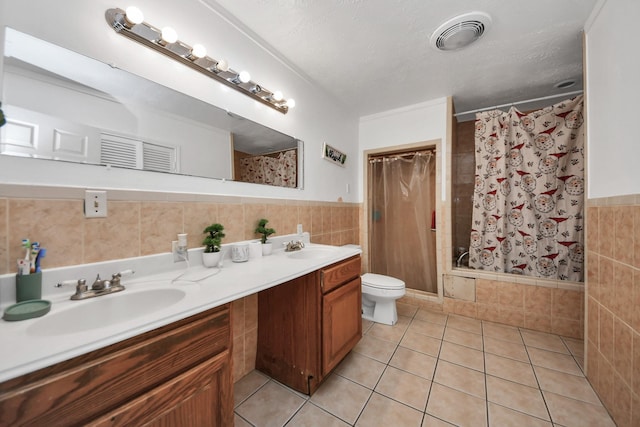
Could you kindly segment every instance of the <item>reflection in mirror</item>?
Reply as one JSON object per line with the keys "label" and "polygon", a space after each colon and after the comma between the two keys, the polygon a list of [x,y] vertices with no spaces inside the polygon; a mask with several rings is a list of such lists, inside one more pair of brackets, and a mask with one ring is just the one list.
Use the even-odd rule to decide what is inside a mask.
{"label": "reflection in mirror", "polygon": [[291,137],[186,95],[140,77],[12,29],[6,28],[5,40],[2,107],[8,122],[1,129],[0,154],[54,160],[58,160],[231,180],[298,188],[302,188],[302,142]]}

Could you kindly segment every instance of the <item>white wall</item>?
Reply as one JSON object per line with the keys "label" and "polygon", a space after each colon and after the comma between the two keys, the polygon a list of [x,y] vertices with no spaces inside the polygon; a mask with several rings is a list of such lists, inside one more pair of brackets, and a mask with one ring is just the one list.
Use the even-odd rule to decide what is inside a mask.
{"label": "white wall", "polygon": [[640,17],[640,3],[636,0],[610,0],[599,2],[585,27],[586,39],[586,72],[588,167],[588,198],[596,198],[640,193],[640,139],[637,126],[640,111],[637,106],[640,99],[640,85],[637,80],[640,75],[640,56],[638,48],[639,38],[635,29]]}
{"label": "white wall", "polygon": [[[440,98],[426,102],[363,117],[360,120],[359,142],[360,150],[358,161],[358,173],[361,178],[360,186],[361,200],[364,198],[362,194],[365,176],[363,169],[363,151],[416,143],[437,139],[441,139],[441,166],[442,176],[446,176],[446,163],[448,147],[446,143],[447,107],[447,98]],[[447,193],[444,187],[441,194],[445,197]],[[447,184],[442,180],[443,186]]]}
{"label": "white wall", "polygon": [[2,0],[0,7],[0,26],[8,26],[142,76],[303,140],[305,144],[305,190],[298,190],[222,181],[139,172],[132,177],[131,171],[107,170],[95,166],[50,164],[44,161],[34,165],[35,160],[0,156],[0,182],[11,183],[77,186],[103,188],[131,188],[134,181],[135,189],[285,198],[311,200],[335,201],[339,197],[348,202],[358,201],[358,191],[346,192],[346,184],[357,189],[360,178],[357,162],[348,162],[344,169],[321,159],[322,143],[327,142],[346,153],[350,159],[358,158],[358,118],[337,104],[323,92],[275,58],[213,11],[197,0],[137,0],[136,4],[145,14],[145,21],[159,27],[170,25],[176,29],[181,40],[189,44],[202,43],[207,47],[210,56],[227,59],[233,69],[249,71],[255,81],[272,90],[281,89],[287,97],[295,97],[297,106],[285,116],[200,74],[114,32],[107,23],[104,16],[106,10],[115,6],[126,7],[130,4],[117,5],[107,0],[66,0],[62,2],[35,0]]}

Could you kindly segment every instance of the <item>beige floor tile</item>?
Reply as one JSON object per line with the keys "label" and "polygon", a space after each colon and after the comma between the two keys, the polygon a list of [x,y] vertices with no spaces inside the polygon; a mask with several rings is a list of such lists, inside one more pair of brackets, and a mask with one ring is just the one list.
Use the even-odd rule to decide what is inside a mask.
{"label": "beige floor tile", "polygon": [[234,406],[237,406],[247,398],[270,380],[270,378],[258,371],[254,370],[249,373],[239,380],[234,385]]}
{"label": "beige floor tile", "polygon": [[355,347],[353,351],[369,357],[384,363],[388,363],[395,350],[397,345],[391,342],[374,337],[370,335],[365,335]]}
{"label": "beige floor tile", "polygon": [[437,358],[423,353],[399,346],[389,363],[389,365],[408,372],[422,377],[431,381],[435,370]]}
{"label": "beige floor tile", "polygon": [[445,313],[433,311],[426,309],[420,309],[415,313],[414,319],[426,321],[442,325],[445,325],[447,321],[448,315]]}
{"label": "beige floor tile", "polygon": [[524,362],[529,363],[529,359],[524,345],[512,342],[505,341],[489,337],[484,337],[484,350],[485,352],[512,359]]}
{"label": "beige floor tile", "polygon": [[410,331],[433,337],[433,338],[442,339],[445,327],[446,326],[430,322],[414,319],[408,329]]}
{"label": "beige floor tile", "polygon": [[431,381],[404,371],[392,367],[388,367],[382,376],[374,391],[420,411],[424,411],[431,386]]}
{"label": "beige floor tile", "polygon": [[570,354],[567,347],[559,336],[553,334],[529,330],[521,330],[522,337],[527,347],[535,347],[541,349],[558,352],[559,353]]}
{"label": "beige floor tile", "polygon": [[336,368],[335,373],[366,387],[372,390],[375,386],[387,366],[383,363],[355,352],[350,352],[345,358]]}
{"label": "beige floor tile", "polygon": [[466,347],[444,341],[442,345],[440,356],[440,359],[456,364],[464,366],[484,373],[484,356],[483,352]]}
{"label": "beige floor tile", "polygon": [[487,385],[487,395],[489,401],[511,409],[531,415],[545,420],[549,420],[549,416],[541,393],[539,389],[512,382],[488,375],[486,379]]}
{"label": "beige floor tile", "polygon": [[486,400],[485,374],[484,373],[468,368],[448,362],[444,360],[439,360],[437,366],[434,381],[440,384],[475,396]]}
{"label": "beige floor tile", "polygon": [[549,392],[545,390],[544,396],[550,412],[553,422],[564,427],[615,427],[614,423],[605,409],[602,405],[595,405],[572,399]]}
{"label": "beige floor tile", "polygon": [[584,376],[579,366],[571,355],[529,347],[528,351],[531,361],[534,366],[539,366],[579,376]]}
{"label": "beige floor tile", "polygon": [[584,341],[577,339],[565,337],[561,337],[562,340],[568,348],[572,355],[580,357],[584,356]]}
{"label": "beige floor tile", "polygon": [[551,422],[540,419],[508,408],[490,402],[488,403],[489,423],[489,427],[504,427],[508,426],[519,427],[552,427]]}
{"label": "beige floor tile", "polygon": [[398,321],[394,326],[377,323],[371,326],[369,330],[367,331],[367,335],[373,336],[377,338],[381,339],[395,343],[399,343],[408,327],[411,319],[403,316],[398,316]]}
{"label": "beige floor tile", "polygon": [[363,319],[362,319],[362,333],[365,334],[366,334],[371,327],[376,323],[369,320]]}
{"label": "beige floor tile", "polygon": [[482,335],[480,335],[451,327],[447,325],[444,335],[444,340],[450,342],[472,348],[478,350],[483,351],[483,344]]}
{"label": "beige floor tile", "polygon": [[236,412],[244,419],[255,425],[266,426],[281,426],[294,415],[297,410],[305,403],[305,400],[273,381],[269,382],[252,395],[236,408]]}
{"label": "beige floor tile", "polygon": [[451,327],[473,333],[478,334],[482,334],[482,322],[479,320],[461,316],[454,315],[450,315],[447,321],[447,327]]}
{"label": "beige floor tile", "polygon": [[252,425],[243,419],[237,414],[234,414],[234,427],[252,427]]}
{"label": "beige floor tile", "polygon": [[485,366],[487,374],[532,387],[539,387],[531,364],[495,355],[490,353],[485,353]]}
{"label": "beige floor tile", "polygon": [[427,406],[427,413],[433,416],[446,421],[460,427],[476,427],[487,426],[486,400],[452,389],[436,383],[433,383],[430,397]]}
{"label": "beige floor tile", "polygon": [[413,318],[417,311],[418,311],[419,307],[409,304],[398,302],[396,302],[396,304],[397,314],[400,316],[404,316],[408,317]]}
{"label": "beige floor tile", "polygon": [[422,425],[421,427],[450,427],[454,426],[454,425],[439,419],[428,414],[425,414]]}
{"label": "beige floor tile", "polygon": [[586,378],[544,368],[536,366],[534,369],[542,391],[549,391],[562,396],[598,405],[602,404]]}
{"label": "beige floor tile", "polygon": [[407,331],[400,344],[400,346],[407,348],[437,357],[439,353],[441,344],[441,340],[437,339],[410,331]]}
{"label": "beige floor tile", "polygon": [[519,329],[515,327],[500,324],[486,321],[483,321],[483,335],[486,337],[490,337],[504,341],[508,341],[521,344],[523,343],[521,335]]}
{"label": "beige floor tile", "polygon": [[321,408],[338,417],[349,424],[353,424],[364,407],[372,392],[366,388],[335,374],[331,374],[314,394],[311,396],[310,401]]}
{"label": "beige floor tile", "polygon": [[328,427],[347,427],[350,425],[343,421],[309,402],[307,402],[296,414],[288,424],[287,422],[287,427],[315,427],[319,426]]}
{"label": "beige floor tile", "polygon": [[423,417],[423,413],[379,394],[373,393],[362,414],[355,425],[365,427],[386,427],[393,426],[420,427],[421,422]]}

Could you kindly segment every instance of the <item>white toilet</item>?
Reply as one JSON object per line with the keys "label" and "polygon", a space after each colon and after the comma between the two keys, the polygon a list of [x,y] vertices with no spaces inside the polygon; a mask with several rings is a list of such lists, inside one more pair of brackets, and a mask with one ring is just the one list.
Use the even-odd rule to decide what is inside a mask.
{"label": "white toilet", "polygon": [[396,324],[398,319],[396,305],[396,300],[405,295],[405,283],[399,279],[383,275],[370,273],[367,273],[361,276],[362,284],[362,318],[379,323],[390,325]]}

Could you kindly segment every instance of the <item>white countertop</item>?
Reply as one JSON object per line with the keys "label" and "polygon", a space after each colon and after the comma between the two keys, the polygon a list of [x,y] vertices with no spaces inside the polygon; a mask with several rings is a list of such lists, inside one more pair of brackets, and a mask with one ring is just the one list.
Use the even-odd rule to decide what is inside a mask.
{"label": "white countertop", "polygon": [[[122,279],[125,291],[85,300],[73,301],[68,298],[75,292],[72,287],[65,288],[63,292],[42,296],[52,302],[51,312],[42,317],[21,321],[0,321],[0,339],[2,343],[0,355],[0,382],[52,365],[157,328],[291,280],[362,252],[358,247],[335,247],[322,245],[308,244],[302,251],[309,251],[315,248],[333,248],[320,258],[293,259],[281,249],[273,251],[273,255],[252,259],[244,263],[234,263],[226,259],[222,268],[206,268],[201,265],[199,251],[189,255],[195,265],[186,269],[183,263],[175,264],[176,268],[160,273],[130,276]],[[159,288],[166,289],[178,289],[184,292],[184,297],[171,305],[143,315],[131,313],[132,317],[128,319],[126,314],[117,317],[118,321],[78,332],[56,329],[51,333],[33,333],[34,329],[44,325],[35,322],[48,322],[53,325],[54,317],[65,317],[64,312],[78,309],[79,305],[107,303],[109,299]],[[81,314],[90,310],[77,310],[78,318],[74,322],[86,321]]]}

